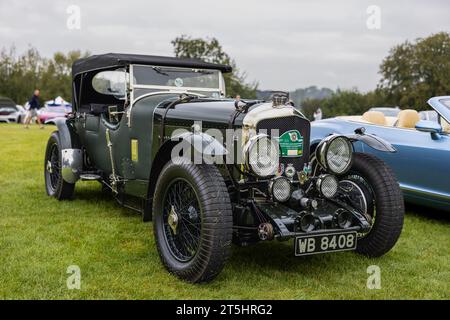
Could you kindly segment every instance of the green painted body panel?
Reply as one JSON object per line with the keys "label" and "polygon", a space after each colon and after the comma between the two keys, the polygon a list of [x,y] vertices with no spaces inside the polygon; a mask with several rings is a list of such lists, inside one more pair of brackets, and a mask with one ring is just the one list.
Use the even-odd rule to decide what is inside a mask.
{"label": "green painted body panel", "polygon": [[[109,130],[116,175],[125,180],[123,192],[134,196],[145,197],[148,186],[152,165],[158,151],[161,147],[160,132],[161,120],[165,113],[167,104],[178,98],[179,94],[163,93],[148,96],[140,99],[133,104],[131,111],[131,128],[128,124],[128,117],[124,113],[117,124],[110,123],[105,113],[100,115],[86,114],[75,119],[75,127],[80,139],[81,143],[85,147],[90,160],[94,167],[102,172],[104,176],[109,176],[112,172],[110,153],[107,143],[107,130]],[[167,111],[165,119],[165,137],[164,142],[168,141],[173,131],[182,128],[190,130],[195,121],[202,121],[203,130],[214,128],[222,130],[228,128],[230,120],[235,111],[234,100],[226,100],[185,103],[179,104]],[[138,160],[132,161],[132,140],[137,140]],[[235,128],[242,125],[243,114],[235,120]]]}
{"label": "green painted body panel", "polygon": [[[211,128],[227,128],[231,117],[235,111],[234,100],[221,100],[223,101],[205,102],[197,102],[178,104],[172,109],[168,111],[166,119],[166,124],[175,126],[187,124],[192,124],[196,121],[202,121],[203,127],[204,129]],[[156,116],[160,116],[165,111],[162,109],[156,111]],[[236,125],[241,125],[243,116],[236,120]]]}
{"label": "green painted body panel", "polygon": [[[118,124],[111,124],[105,114],[97,115],[91,114],[87,114],[83,117],[75,119],[75,127],[81,142],[85,147],[90,160],[95,168],[103,172],[104,176],[109,176],[112,172],[112,168],[109,149],[107,145],[107,128],[109,131],[116,173],[120,177],[126,180],[125,187],[125,193],[145,198],[150,175],[152,154],[151,150],[153,138],[153,112],[159,103],[169,97],[158,95],[145,100],[138,101],[132,108],[131,119],[132,126],[128,127],[128,119],[124,114]],[[138,157],[136,162],[132,160],[131,140],[137,140]]]}

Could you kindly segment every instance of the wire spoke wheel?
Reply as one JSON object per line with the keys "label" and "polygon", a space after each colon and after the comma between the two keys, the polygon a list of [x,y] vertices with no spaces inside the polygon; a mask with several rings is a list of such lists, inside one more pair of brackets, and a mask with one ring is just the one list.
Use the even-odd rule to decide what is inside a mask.
{"label": "wire spoke wheel", "polygon": [[180,179],[176,179],[169,187],[165,196],[163,214],[164,232],[166,240],[171,252],[177,260],[184,262],[191,260],[195,256],[198,251],[201,237],[201,212],[199,200],[192,186],[187,181]]}
{"label": "wire spoke wheel", "polygon": [[60,138],[58,132],[54,132],[50,137],[47,144],[45,156],[44,167],[44,172],[45,186],[47,194],[60,200],[71,199],[74,192],[75,183],[69,183],[64,180],[62,173],[62,146]]}
{"label": "wire spoke wheel", "polygon": [[[355,171],[350,170],[346,176],[340,179],[339,184],[339,194],[343,201],[362,214],[370,225],[370,229],[363,233],[361,232],[357,234],[359,239],[366,237],[370,232],[375,223],[376,215],[376,204],[375,193],[370,183],[362,175]],[[313,175],[317,176],[326,172],[320,166],[316,160],[314,154],[311,158]]]}
{"label": "wire spoke wheel", "polygon": [[354,161],[348,176],[343,179],[348,181],[343,185],[347,188],[347,200],[351,206],[364,215],[370,225],[370,229],[366,232],[358,234],[358,243],[356,251],[361,254],[371,257],[378,257],[391,250],[399,238],[403,226],[404,208],[404,204],[401,190],[392,169],[381,160],[373,155],[360,153],[354,153]]}
{"label": "wire spoke wheel", "polygon": [[[353,155],[353,161],[352,166],[348,174],[340,180],[340,193],[341,199],[364,216],[370,226],[369,230],[363,233],[358,233],[358,244],[355,252],[371,257],[378,257],[383,255],[393,248],[397,241],[401,233],[403,227],[404,211],[404,203],[401,189],[392,169],[381,160],[373,155],[356,152]],[[314,176],[321,174],[322,169],[313,155],[310,159],[312,164],[312,171]]]}
{"label": "wire spoke wheel", "polygon": [[208,282],[215,278],[222,269],[230,253],[230,248],[232,237],[232,212],[230,200],[227,188],[223,178],[218,168],[212,165],[198,165],[186,163],[176,163],[169,161],[162,170],[158,178],[152,204],[153,222],[153,227],[157,248],[162,262],[169,271],[184,280],[194,283]]}
{"label": "wire spoke wheel", "polygon": [[50,181],[50,185],[53,190],[56,190],[58,186],[59,181],[61,177],[61,168],[59,158],[59,149],[56,143],[51,146],[50,155],[50,159],[47,161],[47,165],[46,169],[49,175]]}
{"label": "wire spoke wheel", "polygon": [[367,221],[370,225],[370,229],[363,233],[358,233],[358,238],[362,238],[366,236],[370,231],[375,223],[376,215],[376,203],[373,189],[367,181],[361,176],[356,173],[349,172],[351,173],[339,182],[340,191],[343,197],[345,202],[364,216]]}

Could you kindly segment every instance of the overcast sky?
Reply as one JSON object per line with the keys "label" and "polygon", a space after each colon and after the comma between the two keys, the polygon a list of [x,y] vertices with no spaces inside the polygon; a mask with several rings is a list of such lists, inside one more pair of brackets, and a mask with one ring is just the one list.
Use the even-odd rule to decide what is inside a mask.
{"label": "overcast sky", "polygon": [[[0,0],[0,47],[8,47],[13,44],[22,52],[30,45],[36,47],[43,56],[51,56],[54,52],[78,49],[96,54],[110,52],[118,52],[163,55],[173,55],[171,40],[182,34],[198,37],[216,37],[242,70],[246,71],[249,80],[258,80],[260,89],[288,90],[313,85],[335,89],[356,87],[364,91],[374,89],[379,79],[378,66],[391,47],[405,41],[427,36],[440,31],[450,31],[450,0],[402,0],[388,1],[344,0],[340,1],[260,0],[127,0],[123,1],[101,0],[40,1]],[[71,5],[77,5],[81,10],[80,29],[68,29],[67,24],[68,17],[67,8]],[[367,8],[372,5],[380,7],[381,29],[367,28],[367,20],[374,16],[367,13]]]}

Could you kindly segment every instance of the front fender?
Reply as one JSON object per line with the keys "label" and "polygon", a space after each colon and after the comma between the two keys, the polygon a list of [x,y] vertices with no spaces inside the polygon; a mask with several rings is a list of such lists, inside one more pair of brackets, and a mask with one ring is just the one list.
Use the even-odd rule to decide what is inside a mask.
{"label": "front fender", "polygon": [[348,138],[353,142],[361,141],[363,143],[374,149],[384,152],[389,152],[393,153],[397,151],[389,142],[378,136],[365,133],[365,128],[354,125],[351,125],[338,119],[327,119],[321,121],[313,122],[311,129],[311,145],[317,145],[325,138],[330,135],[335,134],[346,136]]}
{"label": "front fender", "polygon": [[195,151],[208,156],[224,156],[228,154],[228,152],[224,146],[218,140],[211,136],[205,133],[201,132],[195,132],[197,133],[189,132],[185,132],[172,138],[173,141],[179,141],[183,140],[188,142],[194,149]]}
{"label": "front fender", "polygon": [[71,131],[67,123],[67,119],[65,118],[56,118],[55,117],[54,122],[57,127],[61,145],[61,149],[70,149],[73,147]]}
{"label": "front fender", "polygon": [[75,135],[72,128],[68,124],[66,118],[58,118],[54,120],[58,130],[59,139],[61,144],[61,175],[64,181],[72,184],[76,182],[79,178],[83,168],[83,156],[81,148],[77,148],[78,144],[76,140]]}
{"label": "front fender", "polygon": [[184,130],[180,134],[176,134],[160,146],[158,151],[153,160],[150,174],[148,194],[148,201],[147,206],[144,212],[144,221],[149,221],[152,219],[151,210],[151,203],[157,180],[161,171],[166,163],[171,160],[176,161],[176,157],[180,154],[178,152],[174,152],[178,145],[187,142],[188,146],[192,147],[199,155],[207,155],[208,157],[215,156],[220,157],[225,156],[228,152],[220,142],[208,134],[201,132],[191,132]]}
{"label": "front fender", "polygon": [[384,152],[388,152],[393,153],[397,152],[397,151],[394,146],[387,141],[378,136],[371,134],[367,134],[361,131],[364,131],[362,130],[358,129],[354,131],[360,131],[354,133],[356,134],[352,134],[344,135],[348,138],[353,142],[358,141],[360,141],[364,143],[370,147],[376,150]]}

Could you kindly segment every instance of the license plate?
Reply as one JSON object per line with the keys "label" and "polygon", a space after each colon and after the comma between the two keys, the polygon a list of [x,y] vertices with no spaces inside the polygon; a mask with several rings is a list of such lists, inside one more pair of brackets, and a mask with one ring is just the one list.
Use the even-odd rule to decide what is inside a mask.
{"label": "license plate", "polygon": [[355,250],[357,243],[357,231],[348,231],[346,232],[312,235],[297,236],[295,239],[295,256],[301,256],[317,254],[330,252],[347,251]]}

